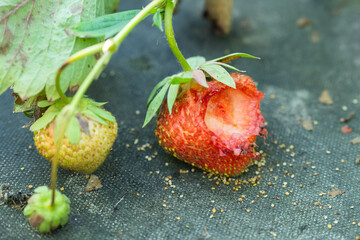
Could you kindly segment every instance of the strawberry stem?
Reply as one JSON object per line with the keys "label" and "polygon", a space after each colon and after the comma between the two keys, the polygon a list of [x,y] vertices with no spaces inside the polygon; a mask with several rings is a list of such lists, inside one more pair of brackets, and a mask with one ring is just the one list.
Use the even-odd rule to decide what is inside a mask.
{"label": "strawberry stem", "polygon": [[63,102],[68,105],[70,102],[69,100],[63,91],[62,91],[60,83],[60,78],[61,74],[67,66],[76,61],[84,57],[97,53],[101,51],[104,45],[104,42],[103,42],[96,44],[87,48],[81,50],[71,56],[70,57],[58,70],[56,76],[56,89]]}
{"label": "strawberry stem", "polygon": [[168,42],[169,45],[173,53],[181,65],[184,71],[190,71],[192,70],[190,66],[179,49],[175,39],[173,30],[172,21],[173,13],[176,1],[171,0],[167,0],[165,11],[165,15],[164,19],[165,25],[165,31]]}
{"label": "strawberry stem", "polygon": [[[81,50],[70,57],[59,69],[56,76],[56,87],[58,92],[64,103],[69,104],[63,108],[60,114],[62,117],[58,124],[60,124],[59,130],[54,133],[59,135],[58,136],[56,144],[56,153],[52,161],[51,181],[52,197],[51,206],[54,205],[57,176],[57,169],[60,152],[66,129],[69,121],[73,115],[80,101],[93,80],[99,76],[102,71],[107,65],[111,58],[127,35],[131,32],[133,28],[137,25],[153,11],[160,4],[167,0],[153,0],[134,17],[116,36],[106,41]],[[65,67],[74,62],[84,57],[102,50],[104,53],[87,76],[76,93],[71,102],[62,91],[60,85],[60,76]]]}

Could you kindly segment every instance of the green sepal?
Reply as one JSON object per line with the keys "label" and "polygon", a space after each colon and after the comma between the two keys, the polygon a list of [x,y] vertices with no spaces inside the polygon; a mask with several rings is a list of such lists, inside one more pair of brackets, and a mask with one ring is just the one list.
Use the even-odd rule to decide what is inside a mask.
{"label": "green sepal", "polygon": [[89,21],[79,23],[74,27],[70,29],[70,33],[76,36],[81,37],[91,38],[98,37],[103,37],[108,38],[116,34],[128,24],[141,10],[130,10],[101,16]]}
{"label": "green sepal", "polygon": [[174,84],[176,85],[170,85],[169,90],[167,96],[167,104],[169,112],[170,115],[172,112],[172,108],[174,104],[177,97],[178,91],[179,91],[179,87],[180,85],[178,84]]}
{"label": "green sepal", "polygon": [[230,69],[235,71],[242,72],[247,72],[243,70],[240,70],[228,64],[220,62],[205,62],[207,63],[203,65],[214,64],[219,65]]}
{"label": "green sepal", "polygon": [[230,87],[235,88],[236,88],[236,85],[233,79],[227,71],[222,67],[218,65],[212,64],[208,64],[201,66],[202,71],[203,70],[212,77],[216,80]]}
{"label": "green sepal", "polygon": [[31,131],[33,132],[41,129],[46,127],[49,123],[53,121],[53,119],[59,114],[59,110],[55,105],[51,105],[53,106],[49,107],[42,117],[37,120],[31,125],[30,130]]}
{"label": "green sepal", "polygon": [[142,127],[144,127],[149,123],[156,113],[160,107],[162,103],[164,97],[170,85],[168,82],[162,87],[162,88],[160,91],[153,99],[150,103],[148,108],[144,122]]}
{"label": "green sepal", "polygon": [[227,55],[214,59],[213,59],[208,62],[217,62],[226,63],[230,62],[239,58],[244,58],[242,57],[250,58],[259,59],[261,58],[245,53],[233,53],[228,55]]}
{"label": "green sepal", "polygon": [[102,118],[102,119],[107,120],[111,122],[116,122],[116,120],[114,116],[110,113],[106,111],[105,110],[95,106],[91,105],[87,107],[89,108],[88,109],[94,113],[95,114]]}
{"label": "green sepal", "polygon": [[76,144],[80,141],[81,133],[81,128],[78,120],[76,116],[72,116],[69,122],[65,133],[67,137],[71,144]]}
{"label": "green sepal", "polygon": [[189,82],[193,79],[193,74],[190,72],[182,72],[171,76],[170,79],[170,84],[179,84]]}
{"label": "green sepal", "polygon": [[163,32],[163,27],[162,22],[163,18],[161,9],[157,9],[159,10],[153,15],[153,24],[157,27],[158,27],[161,32]]}
{"label": "green sepal", "polygon": [[200,56],[194,56],[192,57],[191,57],[187,59],[186,60],[190,66],[192,70],[196,70],[197,69],[203,64],[207,61],[206,60],[204,57]]}
{"label": "green sepal", "polygon": [[151,92],[148,98],[147,104],[147,108],[148,107],[150,103],[153,99],[157,91],[169,81],[170,77],[167,77],[165,78],[161,81],[157,83]]}
{"label": "green sepal", "polygon": [[50,106],[54,104],[53,102],[48,102],[47,100],[43,100],[41,101],[40,101],[37,103],[38,107],[43,108],[49,107]]}
{"label": "green sepal", "polygon": [[16,104],[16,102],[15,100],[13,112],[16,113],[29,111],[34,109],[34,105],[36,104],[36,100],[38,96],[33,96],[28,99],[22,104]]}
{"label": "green sepal", "polygon": [[86,116],[104,125],[109,126],[107,122],[97,115],[91,111],[87,109],[81,112],[81,113]]}

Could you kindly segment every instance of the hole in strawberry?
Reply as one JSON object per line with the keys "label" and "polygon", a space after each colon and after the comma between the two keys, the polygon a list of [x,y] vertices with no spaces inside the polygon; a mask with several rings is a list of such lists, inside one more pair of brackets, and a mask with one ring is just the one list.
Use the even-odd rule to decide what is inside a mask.
{"label": "hole in strawberry", "polygon": [[[247,142],[251,136],[258,135],[262,124],[262,117],[259,110],[260,100],[258,97],[250,96],[238,89],[228,88],[210,98],[207,107],[204,121],[209,130],[222,139],[228,148],[239,153],[239,146],[240,146],[246,149],[251,146]],[[250,146],[244,146],[244,144],[248,145]]]}

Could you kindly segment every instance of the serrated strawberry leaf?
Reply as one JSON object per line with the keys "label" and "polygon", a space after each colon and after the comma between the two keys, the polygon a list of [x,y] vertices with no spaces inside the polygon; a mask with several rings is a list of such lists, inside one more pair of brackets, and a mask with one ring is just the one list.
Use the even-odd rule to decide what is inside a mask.
{"label": "serrated strawberry leaf", "polygon": [[79,23],[74,27],[69,30],[70,33],[76,36],[84,38],[89,38],[102,37],[109,38],[117,33],[141,11],[139,10],[130,10],[101,16],[89,21]]}
{"label": "serrated strawberry leaf", "polygon": [[210,62],[220,62],[225,63],[230,62],[239,58],[244,58],[242,57],[250,58],[259,59],[261,58],[245,53],[233,53],[231,54],[214,59],[209,61]]}
{"label": "serrated strawberry leaf", "polygon": [[221,82],[226,85],[233,88],[236,88],[236,85],[233,79],[227,71],[222,67],[218,65],[212,64],[205,64],[207,65],[202,65],[201,68],[203,70],[217,81]]}
{"label": "serrated strawberry leaf", "polygon": [[80,140],[81,134],[81,130],[80,125],[77,118],[74,116],[72,116],[69,122],[65,133],[67,137],[71,144],[77,144]]}
{"label": "serrated strawberry leaf", "polygon": [[[56,91],[54,78],[57,70],[68,57],[78,50],[91,45],[102,40],[100,39],[86,39],[89,41],[84,41],[73,36],[68,36],[64,29],[71,27],[81,21],[86,21],[114,10],[113,8],[119,0],[109,0],[105,1],[101,0],[86,1],[80,0],[65,0],[31,1],[27,0],[19,1],[10,1],[6,0],[4,4],[0,4],[0,61],[1,65],[0,70],[0,94],[4,92],[9,86],[14,85],[14,92],[18,94],[23,100],[41,93],[46,85],[46,94],[49,99],[54,100],[59,97]],[[61,86],[64,91],[69,87],[70,78],[79,83],[85,78],[96,61],[92,55],[83,61],[74,64],[74,72],[66,69],[62,78]]]}
{"label": "serrated strawberry leaf", "polygon": [[189,72],[182,72],[171,76],[170,79],[170,84],[179,84],[188,82],[192,80],[193,79],[193,75],[192,73],[188,71]]}
{"label": "serrated strawberry leaf", "polygon": [[162,87],[162,88],[159,92],[153,99],[150,103],[146,114],[144,122],[142,127],[145,127],[151,120],[153,118],[160,107],[163,101],[163,99],[170,85],[168,82]]}
{"label": "serrated strawberry leaf", "polygon": [[207,88],[209,87],[206,80],[206,77],[203,71],[201,70],[195,70],[191,71],[191,72],[195,81],[202,86],[206,87]]}
{"label": "serrated strawberry leaf", "polygon": [[176,85],[170,85],[167,97],[167,104],[169,112],[170,115],[172,112],[172,108],[174,104],[178,94],[179,88],[179,84],[174,84]]}
{"label": "serrated strawberry leaf", "polygon": [[203,64],[207,61],[206,60],[204,57],[200,56],[194,56],[192,57],[191,57],[187,59],[186,60],[190,66],[192,70],[196,70],[197,69]]}
{"label": "serrated strawberry leaf", "polygon": [[161,32],[163,32],[162,18],[162,14],[160,10],[158,10],[153,16],[153,24],[160,29]]}
{"label": "serrated strawberry leaf", "polygon": [[30,128],[30,131],[34,132],[35,131],[45,128],[51,122],[52,122],[55,117],[59,114],[59,110],[54,106],[50,106],[52,107],[49,107],[42,117],[35,121]]}
{"label": "serrated strawberry leaf", "polygon": [[165,78],[161,81],[157,83],[151,92],[148,98],[147,104],[147,108],[148,106],[153,99],[157,91],[169,81],[170,77],[167,77]]}
{"label": "serrated strawberry leaf", "polygon": [[222,66],[230,69],[235,71],[242,72],[247,72],[243,70],[240,70],[228,64],[220,62],[208,62],[205,64],[214,64]]}
{"label": "serrated strawberry leaf", "polygon": [[114,116],[110,113],[105,110],[98,107],[96,107],[91,105],[87,107],[89,108],[88,109],[94,113],[98,116],[105,120],[111,121],[112,122],[116,122],[116,120]]}
{"label": "serrated strawberry leaf", "polygon": [[106,126],[108,126],[108,123],[103,119],[91,111],[87,109],[81,112],[81,113],[93,120],[98,122]]}
{"label": "serrated strawberry leaf", "polygon": [[53,102],[48,102],[47,100],[44,100],[40,101],[37,103],[38,107],[43,108],[48,107],[54,104]]}

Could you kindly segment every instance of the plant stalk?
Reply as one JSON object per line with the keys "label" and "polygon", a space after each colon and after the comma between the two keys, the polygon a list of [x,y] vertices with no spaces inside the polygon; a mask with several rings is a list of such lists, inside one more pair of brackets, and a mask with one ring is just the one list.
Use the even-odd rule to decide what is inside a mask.
{"label": "plant stalk", "polygon": [[179,49],[175,39],[173,30],[172,21],[173,13],[175,6],[175,5],[172,0],[167,0],[165,11],[165,15],[164,19],[165,25],[165,31],[168,42],[169,45],[173,53],[181,65],[184,71],[190,71],[192,70],[190,66]]}
{"label": "plant stalk", "polygon": [[[115,46],[110,45],[107,49],[103,49],[105,42],[100,43],[82,50],[71,56],[61,67],[57,72],[56,83],[57,90],[63,101],[69,105],[65,106],[60,114],[64,113],[61,123],[62,124],[59,133],[59,137],[56,146],[56,153],[52,161],[51,181],[52,197],[51,206],[53,206],[55,202],[55,193],[57,177],[57,168],[60,155],[60,152],[68,123],[70,119],[75,112],[77,106],[94,79],[98,77],[102,71],[107,65],[111,58],[127,35],[131,32],[132,29],[148,16],[148,14],[160,4],[167,0],[154,0],[144,8],[113,38],[106,40],[111,43]],[[100,51],[102,49],[104,53],[87,76],[72,99],[71,104],[61,89],[60,84],[60,76],[65,67],[71,63],[81,58]]]}

